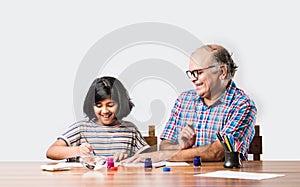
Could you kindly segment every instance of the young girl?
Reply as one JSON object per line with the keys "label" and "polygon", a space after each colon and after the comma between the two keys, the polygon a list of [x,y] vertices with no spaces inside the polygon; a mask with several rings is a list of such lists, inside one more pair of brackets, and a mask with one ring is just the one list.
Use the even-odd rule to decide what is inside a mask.
{"label": "young girl", "polygon": [[93,154],[99,156],[111,157],[114,156],[116,162],[125,158],[141,152],[150,147],[146,142],[137,128],[133,123],[121,120],[128,115],[134,105],[130,100],[127,90],[118,79],[107,76],[95,79],[89,89],[84,102],[83,111],[88,119],[77,122],[69,127],[48,149],[46,154],[47,158],[57,160],[81,156],[87,156]]}

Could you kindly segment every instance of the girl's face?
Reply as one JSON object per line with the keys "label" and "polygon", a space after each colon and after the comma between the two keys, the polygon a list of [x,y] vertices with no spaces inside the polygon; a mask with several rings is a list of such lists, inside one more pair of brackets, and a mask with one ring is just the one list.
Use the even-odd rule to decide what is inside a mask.
{"label": "girl's face", "polygon": [[118,108],[118,104],[114,101],[109,98],[108,98],[104,100],[96,104],[95,103],[94,110],[96,117],[97,115],[98,121],[96,121],[100,124],[107,125],[114,125],[116,121],[117,123],[116,114]]}

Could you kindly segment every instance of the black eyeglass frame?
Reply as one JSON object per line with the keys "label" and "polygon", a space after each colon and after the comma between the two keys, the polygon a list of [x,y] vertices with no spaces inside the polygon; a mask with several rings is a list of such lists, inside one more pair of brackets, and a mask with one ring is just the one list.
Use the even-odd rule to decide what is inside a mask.
{"label": "black eyeglass frame", "polygon": [[198,78],[198,77],[202,72],[202,71],[213,68],[219,65],[213,65],[206,67],[207,68],[197,69],[192,71],[188,70],[187,69],[186,74],[190,80],[193,76],[193,78]]}

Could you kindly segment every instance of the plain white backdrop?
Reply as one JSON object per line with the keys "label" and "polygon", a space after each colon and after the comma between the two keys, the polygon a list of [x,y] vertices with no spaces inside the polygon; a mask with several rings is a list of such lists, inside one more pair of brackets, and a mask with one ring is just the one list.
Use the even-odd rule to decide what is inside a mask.
{"label": "plain white backdrop", "polygon": [[[37,1],[29,0],[27,1],[0,1],[0,92],[1,132],[0,161],[14,161],[23,160],[27,161],[46,160],[45,151],[54,140],[72,123],[76,120],[73,103],[73,92],[75,76],[82,60],[91,47],[99,40],[112,31],[133,24],[147,22],[156,22],[174,25],[186,30],[191,33],[204,43],[217,43],[224,46],[233,53],[233,57],[239,67],[235,79],[237,85],[245,90],[255,101],[258,109],[257,124],[261,124],[261,133],[263,137],[263,160],[300,160],[300,152],[298,147],[299,135],[298,108],[300,104],[299,97],[299,48],[300,36],[298,3],[293,1],[283,1],[279,2],[254,0],[250,2],[230,1],[199,1],[193,0],[184,2],[171,0],[159,1],[154,0],[147,2],[137,1],[111,1],[107,2],[70,0],[64,1]],[[145,82],[141,85],[136,86],[130,93],[136,106],[132,114],[138,120],[147,120],[149,116],[149,102],[142,106],[144,100],[158,98],[165,100],[166,118],[178,93],[166,87],[161,83]],[[148,45],[132,48],[115,57],[112,61],[134,61],[152,57],[178,61],[178,65],[184,72],[188,67],[188,59],[177,52],[161,46]],[[144,94],[144,98],[139,97],[144,90],[154,84],[162,91],[162,95]],[[118,70],[107,69],[106,75],[118,75]],[[155,134],[160,135],[161,127],[165,124],[159,123]],[[146,133],[147,127],[138,127]]]}

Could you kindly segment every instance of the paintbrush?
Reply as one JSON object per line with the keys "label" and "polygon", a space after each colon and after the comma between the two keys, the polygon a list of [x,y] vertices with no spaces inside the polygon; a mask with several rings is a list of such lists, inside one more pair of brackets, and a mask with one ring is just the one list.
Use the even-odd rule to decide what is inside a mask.
{"label": "paintbrush", "polygon": [[[81,133],[81,136],[85,139],[86,143],[89,143],[87,139],[84,135],[85,134]],[[92,146],[92,149],[93,155],[97,155],[96,154],[94,150]]]}

